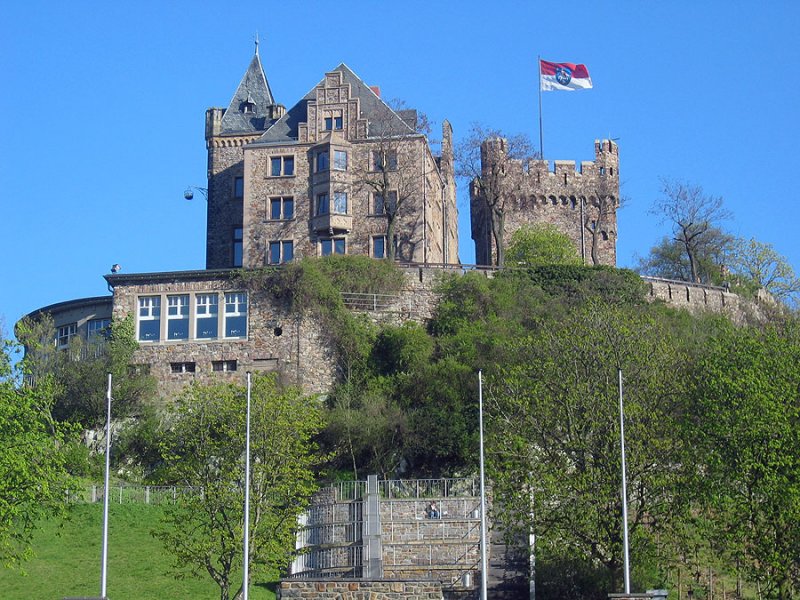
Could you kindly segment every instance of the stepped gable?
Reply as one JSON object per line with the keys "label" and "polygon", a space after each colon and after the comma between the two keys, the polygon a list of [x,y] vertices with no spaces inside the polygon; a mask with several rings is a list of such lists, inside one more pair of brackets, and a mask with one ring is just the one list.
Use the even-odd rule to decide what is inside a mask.
{"label": "stepped gable", "polygon": [[272,112],[275,102],[257,50],[256,51],[238,87],[221,120],[221,134],[246,133],[251,133],[263,131],[269,126],[269,121],[272,117]]}
{"label": "stepped gable", "polygon": [[[331,73],[342,73],[342,84],[350,86],[350,99],[359,99],[359,118],[366,119],[372,123],[380,123],[381,131],[367,131],[367,139],[387,135],[387,125],[392,136],[412,135],[417,132],[405,120],[378,96],[372,88],[365,83],[345,64],[341,63]],[[259,145],[284,144],[297,142],[299,138],[299,125],[308,122],[308,102],[316,102],[318,88],[325,86],[326,79],[324,78],[311,89],[305,96],[270,127],[254,144]]]}

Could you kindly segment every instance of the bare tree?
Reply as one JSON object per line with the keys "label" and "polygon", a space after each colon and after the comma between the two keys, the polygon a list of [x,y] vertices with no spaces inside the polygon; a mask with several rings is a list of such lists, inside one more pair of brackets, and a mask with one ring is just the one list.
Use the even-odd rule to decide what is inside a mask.
{"label": "bare tree", "polygon": [[395,260],[397,249],[395,234],[398,219],[403,215],[405,206],[416,199],[420,199],[424,193],[425,179],[427,175],[425,149],[427,143],[426,134],[431,130],[428,118],[415,110],[406,108],[404,102],[395,100],[391,106],[384,104],[382,110],[376,111],[369,120],[367,153],[354,168],[354,184],[357,189],[366,189],[370,194],[370,213],[384,216],[386,223],[385,234],[386,238],[385,257],[390,260]]}
{"label": "bare tree", "polygon": [[719,223],[730,218],[731,214],[723,205],[723,199],[706,194],[701,186],[682,182],[662,179],[661,196],[654,204],[650,212],[662,217],[662,222],[669,222],[672,227],[673,240],[682,248],[688,259],[691,281],[701,282],[699,263],[703,255],[721,254],[719,245],[725,243],[728,238],[719,227]]}
{"label": "bare tree", "polygon": [[593,194],[587,199],[582,199],[586,208],[583,212],[583,226],[589,233],[591,244],[590,253],[593,265],[599,265],[599,243],[610,218],[620,206],[620,199],[618,195],[618,191],[610,182],[603,180],[596,187]]}
{"label": "bare tree", "polygon": [[455,151],[456,163],[456,175],[468,181],[470,185],[471,194],[481,199],[483,211],[489,224],[494,250],[494,265],[503,266],[505,253],[504,234],[506,204],[514,199],[523,188],[527,161],[536,157],[531,141],[527,136],[521,135],[508,136],[498,130],[486,128],[474,123],[467,138],[458,144]]}

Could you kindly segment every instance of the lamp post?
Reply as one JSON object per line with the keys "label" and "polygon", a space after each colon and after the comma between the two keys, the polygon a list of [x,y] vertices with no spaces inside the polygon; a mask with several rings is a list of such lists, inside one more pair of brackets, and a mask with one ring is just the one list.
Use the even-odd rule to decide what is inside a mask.
{"label": "lamp post", "polygon": [[112,374],[108,373],[107,395],[106,443],[105,454],[104,493],[103,508],[102,542],[101,559],[101,598],[106,599],[107,583],[108,518],[109,506],[109,486],[111,435],[111,403],[112,399],[111,394]]}
{"label": "lamp post", "polygon": [[251,391],[251,373],[247,371],[247,395],[246,418],[246,433],[245,466],[244,513],[243,540],[243,600],[248,600],[249,594],[249,516],[250,494],[250,423]]}
{"label": "lamp post", "polygon": [[485,482],[484,453],[483,418],[482,375],[482,370],[478,370],[479,392],[479,443],[480,465],[480,493],[481,517],[481,600],[487,600],[487,586],[488,572],[486,522],[486,505]]}
{"label": "lamp post", "polygon": [[625,594],[630,594],[630,573],[629,550],[628,527],[627,495],[626,472],[626,461],[624,431],[623,385],[622,369],[618,368],[619,409],[620,425],[621,470],[622,481],[621,490],[622,500],[623,534],[624,566],[624,578]]}

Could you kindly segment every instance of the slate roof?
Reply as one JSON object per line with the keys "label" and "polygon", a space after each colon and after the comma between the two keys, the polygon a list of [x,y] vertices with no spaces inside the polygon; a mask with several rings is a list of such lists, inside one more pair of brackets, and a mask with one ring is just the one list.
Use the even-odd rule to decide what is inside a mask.
{"label": "slate roof", "polygon": [[[416,132],[343,62],[342,63],[332,71],[341,71],[343,84],[350,84],[351,90],[351,98],[360,98],[360,118],[366,118],[372,125],[379,123],[381,131],[368,131],[368,137],[377,137],[388,134],[395,135],[410,135]],[[277,121],[257,140],[253,144],[261,145],[286,144],[296,142],[298,138],[298,124],[308,121],[307,108],[308,100],[316,100],[316,88],[323,83],[323,79]]]}
{"label": "slate roof", "polygon": [[[264,72],[258,53],[255,53],[221,121],[221,132],[225,134],[247,132],[247,133],[263,131],[268,128],[270,124],[268,120],[269,112],[267,108],[275,104],[274,98]],[[254,112],[245,114],[242,109],[246,102],[254,104]]]}

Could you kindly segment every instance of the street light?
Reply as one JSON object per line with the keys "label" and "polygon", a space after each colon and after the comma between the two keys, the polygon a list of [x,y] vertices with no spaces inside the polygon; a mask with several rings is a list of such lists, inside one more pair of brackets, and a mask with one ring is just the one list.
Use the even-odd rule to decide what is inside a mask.
{"label": "street light", "polygon": [[107,579],[108,527],[109,497],[110,450],[111,444],[111,406],[112,398],[111,394],[112,374],[108,372],[107,400],[106,438],[105,459],[104,492],[101,562],[101,597],[106,599]]}
{"label": "street light", "polygon": [[184,192],[184,198],[187,200],[192,200],[194,197],[194,191],[198,191],[202,194],[206,201],[208,201],[208,189],[206,188],[195,186],[187,186]]}

